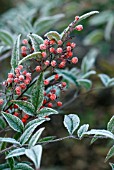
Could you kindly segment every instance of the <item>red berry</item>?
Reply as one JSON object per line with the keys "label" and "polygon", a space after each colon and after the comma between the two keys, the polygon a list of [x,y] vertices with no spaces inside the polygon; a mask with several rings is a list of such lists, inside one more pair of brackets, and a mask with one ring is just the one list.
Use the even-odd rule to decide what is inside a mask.
{"label": "red berry", "polygon": [[23,57],[26,57],[27,55],[26,51],[24,51],[21,53]]}
{"label": "red berry", "polygon": [[27,39],[23,39],[22,43],[26,45],[28,44],[28,40]]}
{"label": "red berry", "polygon": [[61,83],[62,87],[66,87],[66,82],[63,82]]}
{"label": "red berry", "polygon": [[63,51],[64,50],[60,47],[58,48],[57,49],[57,53],[61,54]]}
{"label": "red berry", "polygon": [[18,107],[15,103],[13,107],[14,109],[18,109]]}
{"label": "red berry", "polygon": [[27,86],[30,82],[30,79],[28,78],[27,77],[24,81],[24,82]]}
{"label": "red berry", "polygon": [[68,52],[68,56],[71,57],[73,56],[73,54],[70,50],[70,52]]}
{"label": "red berry", "polygon": [[45,50],[46,49],[46,45],[44,44],[40,44],[40,48],[41,50]]}
{"label": "red berry", "polygon": [[54,67],[56,66],[56,61],[54,60],[51,61],[51,66]]}
{"label": "red berry", "polygon": [[20,115],[18,114],[20,113],[16,112],[15,111],[14,116],[18,117]]}
{"label": "red berry", "polygon": [[45,79],[47,80],[44,80],[44,85],[48,85],[49,84],[49,80]]}
{"label": "red berry", "polygon": [[52,108],[53,106],[54,105],[50,102],[49,104],[48,102],[48,107]]}
{"label": "red berry", "polygon": [[58,80],[59,79],[59,75],[57,74],[54,76],[55,80]]}
{"label": "red berry", "polygon": [[49,49],[51,53],[54,53],[55,52],[55,48],[52,47]]}
{"label": "red berry", "polygon": [[79,16],[75,16],[75,20],[78,21],[79,20]]}
{"label": "red berry", "polygon": [[20,81],[23,81],[24,80],[24,76],[22,75],[20,75],[19,78]]}
{"label": "red berry", "polygon": [[52,88],[51,93],[55,93],[56,91],[57,90],[53,89]]}
{"label": "red berry", "polygon": [[71,46],[71,42],[67,42],[66,46],[67,44],[67,46]]}
{"label": "red berry", "polygon": [[20,85],[21,89],[24,89],[22,90],[26,89],[26,84],[22,83]]}
{"label": "red berry", "polygon": [[13,81],[13,79],[12,78],[8,78],[7,81],[8,83],[12,83]]}
{"label": "red berry", "polygon": [[50,63],[49,60],[47,60],[43,63],[47,66],[49,66]]}
{"label": "red berry", "polygon": [[56,99],[56,95],[55,94],[51,94],[50,97],[51,100],[55,100]]}
{"label": "red berry", "polygon": [[59,39],[57,43],[59,44],[57,45],[62,45],[63,42],[60,40]]}
{"label": "red berry", "polygon": [[12,73],[8,73],[8,78],[13,78],[14,76],[14,74]]}
{"label": "red berry", "polygon": [[42,52],[42,57],[45,58],[47,54],[45,53],[47,52]]}
{"label": "red berry", "polygon": [[52,45],[55,44],[55,40],[53,39],[51,40],[50,41],[51,46]]}
{"label": "red berry", "polygon": [[78,31],[82,31],[83,30],[83,26],[81,25],[79,25],[74,28]]}
{"label": "red berry", "polygon": [[59,65],[59,68],[64,68],[66,63],[67,62],[62,61]]}
{"label": "red berry", "polygon": [[74,65],[75,64],[78,62],[78,58],[77,57],[73,57],[71,61]]}
{"label": "red berry", "polygon": [[22,64],[21,66],[20,64],[18,67],[19,70],[22,70],[23,68]]}
{"label": "red berry", "polygon": [[0,105],[3,105],[4,101],[1,97],[0,101]]}
{"label": "red berry", "polygon": [[22,46],[21,48],[22,52],[27,50],[27,47],[26,46]]}
{"label": "red berry", "polygon": [[42,71],[41,70],[41,66],[36,66],[35,70],[38,72]]}
{"label": "red berry", "polygon": [[43,105],[47,103],[47,100],[45,98],[43,101]]}
{"label": "red berry", "polygon": [[57,104],[57,106],[60,106],[58,107],[62,106],[62,102],[58,101]]}
{"label": "red berry", "polygon": [[21,73],[24,75],[28,74],[27,73],[27,71],[25,70]]}
{"label": "red berry", "polygon": [[28,113],[27,115],[26,113],[23,117],[24,119],[28,119],[29,117]]}
{"label": "red berry", "polygon": [[24,123],[26,123],[27,119],[23,118],[20,120]]}
{"label": "red berry", "polygon": [[14,81],[15,83],[19,83],[19,79],[17,78],[15,78]]}
{"label": "red berry", "polygon": [[47,39],[46,40],[45,38],[44,43],[46,46],[49,44],[49,40]]}

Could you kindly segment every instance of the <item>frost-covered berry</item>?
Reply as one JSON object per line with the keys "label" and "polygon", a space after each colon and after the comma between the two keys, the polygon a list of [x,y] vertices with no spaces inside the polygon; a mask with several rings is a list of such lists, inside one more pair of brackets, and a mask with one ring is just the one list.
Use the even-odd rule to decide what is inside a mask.
{"label": "frost-covered berry", "polygon": [[26,46],[22,46],[21,48],[22,52],[27,50],[27,47]]}
{"label": "frost-covered berry", "polygon": [[59,68],[64,68],[66,63],[67,62],[62,61],[59,65]]}
{"label": "frost-covered berry", "polygon": [[22,75],[20,75],[19,78],[20,81],[23,81],[24,80],[24,76]]}
{"label": "frost-covered berry", "polygon": [[78,25],[74,28],[78,31],[82,31],[83,30],[83,26],[82,25]]}
{"label": "frost-covered berry", "polygon": [[13,82],[13,78],[8,78],[7,81],[8,83],[12,83]]}
{"label": "frost-covered berry", "polygon": [[52,47],[49,49],[51,53],[54,53],[55,52],[55,48]]}
{"label": "frost-covered berry", "polygon": [[22,43],[25,45],[29,44],[28,43],[28,40],[27,39],[23,39]]}
{"label": "frost-covered berry", "polygon": [[26,84],[22,83],[20,85],[21,89],[24,89],[22,90],[26,89]]}
{"label": "frost-covered berry", "polygon": [[23,68],[22,64],[21,66],[20,64],[18,67],[19,70],[22,70]]}
{"label": "frost-covered berry", "polygon": [[8,78],[13,78],[14,76],[14,74],[12,73],[8,73]]}
{"label": "frost-covered berry", "polygon": [[19,79],[18,78],[14,78],[14,81],[15,83],[19,83]]}
{"label": "frost-covered berry", "polygon": [[42,57],[45,58],[47,54],[45,53],[47,52],[42,52]]}
{"label": "frost-covered berry", "polygon": [[78,21],[79,20],[79,16],[75,16],[75,20]]}
{"label": "frost-covered berry", "polygon": [[36,66],[35,70],[38,72],[42,71],[41,70],[41,66]]}
{"label": "frost-covered berry", "polygon": [[74,65],[75,64],[78,62],[78,58],[77,57],[73,57],[71,61]]}
{"label": "frost-covered berry", "polygon": [[62,45],[63,41],[62,43],[62,40],[58,40],[58,43],[57,41],[58,45]]}
{"label": "frost-covered berry", "polygon": [[53,106],[53,105],[50,101],[48,104],[48,107],[52,108]]}
{"label": "frost-covered berry", "polygon": [[49,44],[49,40],[47,39],[46,40],[45,38],[44,43],[46,46]]}
{"label": "frost-covered berry", "polygon": [[67,50],[68,52],[71,51],[71,46],[67,46]]}
{"label": "frost-covered berry", "polygon": [[0,100],[0,105],[3,105],[4,101],[1,97]]}
{"label": "frost-covered berry", "polygon": [[56,98],[56,94],[51,94],[50,97],[51,100],[55,100]]}
{"label": "frost-covered berry", "polygon": [[63,51],[64,50],[60,47],[58,48],[57,49],[57,53],[61,54]]}
{"label": "frost-covered berry", "polygon": [[71,47],[74,48],[75,48],[76,44],[75,43],[71,43]]}
{"label": "frost-covered berry", "polygon": [[49,84],[49,80],[45,79],[47,80],[44,80],[44,85],[48,85]]}
{"label": "frost-covered berry", "polygon": [[44,44],[40,44],[40,48],[41,50],[45,50],[46,49],[46,45]]}
{"label": "frost-covered berry", "polygon": [[66,82],[63,82],[61,83],[62,87],[66,87]]}
{"label": "frost-covered berry", "polygon": [[49,66],[50,62],[51,61],[47,60],[44,62],[45,66]]}
{"label": "frost-covered berry", "polygon": [[59,75],[57,74],[54,76],[55,80],[58,80],[59,79]]}
{"label": "frost-covered berry", "polygon": [[62,102],[58,101],[57,104],[57,106],[61,107],[62,106]]}
{"label": "frost-covered berry", "polygon": [[57,61],[53,60],[51,62],[51,66],[54,67],[55,67],[57,63],[55,62]]}
{"label": "frost-covered berry", "polygon": [[30,79],[28,78],[27,77],[24,81],[24,82],[27,86],[30,82]]}
{"label": "frost-covered berry", "polygon": [[15,111],[14,116],[18,117],[20,115],[18,114],[20,113],[16,112]]}

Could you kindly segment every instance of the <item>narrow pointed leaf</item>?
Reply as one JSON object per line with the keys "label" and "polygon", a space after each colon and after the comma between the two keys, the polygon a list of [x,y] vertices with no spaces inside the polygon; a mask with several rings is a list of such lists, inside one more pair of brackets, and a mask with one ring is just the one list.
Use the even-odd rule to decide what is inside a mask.
{"label": "narrow pointed leaf", "polygon": [[18,132],[22,132],[24,128],[24,126],[21,120],[17,117],[10,114],[8,114],[4,112],[2,112],[2,114],[5,119],[11,128]]}
{"label": "narrow pointed leaf", "polygon": [[114,157],[114,144],[110,149],[105,159],[105,162],[111,158],[113,155]]}
{"label": "narrow pointed leaf", "polygon": [[24,62],[34,58],[38,60],[41,60],[42,58],[41,52],[35,52],[33,53],[28,55],[21,60],[19,61],[18,65],[22,64]]}
{"label": "narrow pointed leaf", "polygon": [[30,39],[32,43],[32,45],[34,49],[35,53],[36,52],[40,50],[39,45],[42,44],[43,44],[43,40],[39,35],[35,34],[29,34],[28,36]]}
{"label": "narrow pointed leaf", "polygon": [[28,165],[24,163],[17,163],[19,164],[15,165],[15,170],[35,170],[33,168]]}
{"label": "narrow pointed leaf", "polygon": [[15,157],[20,156],[25,154],[25,148],[19,148],[14,150],[13,150],[10,152],[9,153],[6,157],[6,159],[13,157]]}
{"label": "narrow pointed leaf", "polygon": [[12,46],[13,42],[13,39],[10,33],[4,30],[0,30],[0,40],[4,42],[6,45],[11,46]]}
{"label": "narrow pointed leaf", "polygon": [[20,48],[19,50],[20,46],[20,41],[21,33],[17,38],[14,44],[12,54],[11,60],[11,64],[13,71],[18,65],[18,63],[20,59]]}
{"label": "narrow pointed leaf", "polygon": [[76,81],[78,82],[80,86],[85,87],[88,91],[92,86],[92,81],[91,81],[87,79],[80,79]]}
{"label": "narrow pointed leaf", "polygon": [[114,134],[114,116],[112,116],[112,117],[108,123],[107,127],[108,128],[106,129]]}
{"label": "narrow pointed leaf", "polygon": [[33,116],[35,115],[35,110],[34,106],[30,103],[26,101],[18,100],[13,100],[13,104],[14,103],[17,105],[19,105],[17,106],[27,114]]}
{"label": "narrow pointed leaf", "polygon": [[65,115],[64,122],[63,121],[64,125],[68,131],[71,136],[78,127],[80,122],[80,121],[79,117],[77,115],[73,114],[68,114],[70,115]]}
{"label": "narrow pointed leaf", "polygon": [[114,163],[109,163],[112,169],[113,170],[114,170]]}
{"label": "narrow pointed leaf", "polygon": [[78,129],[77,133],[79,138],[81,139],[83,135],[84,132],[88,132],[87,131],[89,127],[89,124],[85,124],[83,125]]}
{"label": "narrow pointed leaf", "polygon": [[44,36],[48,38],[50,40],[51,40],[53,39],[57,41],[60,40],[60,34],[58,32],[54,31],[49,31],[51,32],[46,33]]}
{"label": "narrow pointed leaf", "polygon": [[36,169],[39,169],[40,167],[42,152],[42,146],[41,145],[37,145],[35,146],[30,149],[26,149],[25,153],[28,158],[32,160],[34,164]]}
{"label": "narrow pointed leaf", "polygon": [[4,142],[16,144],[21,144],[19,142],[12,138],[4,138],[0,137],[0,142]]}
{"label": "narrow pointed leaf", "polygon": [[43,103],[44,95],[44,86],[43,77],[43,73],[41,73],[37,81],[34,86],[32,93],[32,104],[34,105],[35,109],[35,111],[41,107]]}
{"label": "narrow pointed leaf", "polygon": [[96,11],[93,11],[89,12],[79,17],[79,22],[95,14],[98,14],[100,12]]}
{"label": "narrow pointed leaf", "polygon": [[110,80],[110,77],[108,75],[104,74],[99,74],[99,77],[104,85],[107,87]]}
{"label": "narrow pointed leaf", "polygon": [[57,114],[59,113],[55,110],[51,108],[45,107],[41,109],[37,112],[38,116],[39,117],[43,117],[48,116],[53,114]]}
{"label": "narrow pointed leaf", "polygon": [[40,128],[31,138],[29,142],[29,145],[30,147],[35,146],[35,145],[40,137],[42,133],[45,128]]}
{"label": "narrow pointed leaf", "polygon": [[0,128],[4,129],[6,127],[6,123],[2,116],[0,118]]}

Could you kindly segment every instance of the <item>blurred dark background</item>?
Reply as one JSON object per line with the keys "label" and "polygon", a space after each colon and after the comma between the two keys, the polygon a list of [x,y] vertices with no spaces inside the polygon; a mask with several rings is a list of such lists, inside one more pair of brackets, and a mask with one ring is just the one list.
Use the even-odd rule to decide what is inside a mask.
{"label": "blurred dark background", "polygon": [[[0,0],[0,29],[8,31],[12,36],[13,40],[20,32],[24,39],[29,32],[34,31],[40,35],[44,35],[47,31],[52,30],[56,30],[61,33],[65,27],[73,20],[76,15],[81,15],[87,12],[94,10],[98,10],[100,13],[83,21],[84,29],[81,33],[74,33],[77,46],[76,54],[79,58],[79,62],[78,67],[80,67],[80,64],[84,56],[92,49],[96,49],[98,53],[94,69],[99,73],[103,73],[107,74],[112,78],[114,75],[114,7],[114,0],[101,0],[103,1],[95,0],[47,0],[43,1],[37,0],[14,0]],[[82,141],[68,140],[56,143],[50,144],[44,147],[43,157],[42,162],[42,170],[107,170],[111,169],[108,163],[104,163],[105,157],[111,145],[110,141],[104,139],[96,141],[97,142],[90,146],[90,139],[83,139]],[[56,116],[52,116],[51,122],[45,124],[46,126],[46,131],[44,135],[48,137],[48,135],[61,137],[67,135],[66,129],[62,126],[63,118],[63,114],[75,113],[79,116],[81,120],[81,124],[86,123],[90,124],[90,128],[106,128],[106,124],[114,113],[114,89],[113,87],[101,90],[102,84],[96,75],[91,78],[95,87],[99,87],[99,89],[90,91],[90,92],[83,94],[70,104],[63,109],[65,111]],[[0,46],[4,46],[0,52],[0,82],[6,79],[8,71],[10,70],[10,61],[12,45],[7,45],[1,41]],[[64,94],[65,95],[61,98],[65,98],[64,103],[71,99],[75,89],[71,88]],[[52,17],[52,22],[41,22],[42,18],[48,17],[48,16]],[[23,30],[23,25],[27,25],[30,29]],[[38,25],[34,26],[36,21],[38,21]],[[53,15],[55,17],[53,20]]]}

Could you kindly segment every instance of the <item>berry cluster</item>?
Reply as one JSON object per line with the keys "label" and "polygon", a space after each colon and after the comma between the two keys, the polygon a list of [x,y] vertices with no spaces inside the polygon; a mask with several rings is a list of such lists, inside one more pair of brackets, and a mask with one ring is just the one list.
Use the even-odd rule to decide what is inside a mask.
{"label": "berry cluster", "polygon": [[5,85],[7,87],[11,87],[15,88],[13,89],[17,95],[21,95],[22,91],[26,89],[28,84],[30,84],[31,78],[31,73],[30,73],[25,70],[23,70],[23,66],[21,65],[20,65],[15,69],[14,73],[8,73],[8,77],[6,81],[2,83],[4,84],[2,85]]}

